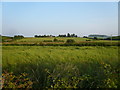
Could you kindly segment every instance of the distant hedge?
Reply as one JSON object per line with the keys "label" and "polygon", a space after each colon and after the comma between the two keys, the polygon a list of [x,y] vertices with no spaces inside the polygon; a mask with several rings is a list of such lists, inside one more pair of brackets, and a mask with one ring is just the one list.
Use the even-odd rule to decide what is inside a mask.
{"label": "distant hedge", "polygon": [[44,43],[35,44],[37,43],[31,44],[1,44],[4,46],[120,46],[120,42],[111,42],[113,43],[109,42],[83,42],[85,43],[81,42],[83,43],[65,43],[61,44],[51,43],[44,44]]}

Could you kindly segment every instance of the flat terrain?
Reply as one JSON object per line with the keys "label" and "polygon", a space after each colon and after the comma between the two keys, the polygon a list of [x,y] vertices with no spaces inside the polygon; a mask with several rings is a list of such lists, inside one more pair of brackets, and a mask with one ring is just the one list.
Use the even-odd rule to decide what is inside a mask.
{"label": "flat terrain", "polygon": [[[118,40],[96,40],[87,38],[75,37],[48,37],[36,38],[32,37],[30,38],[24,37],[26,38],[19,39],[15,39],[11,40],[10,38],[8,39],[5,38],[4,42],[2,42],[2,45],[5,46],[14,46],[12,45],[17,46],[120,46],[120,44]],[[67,43],[67,40],[74,40],[74,43]],[[55,41],[53,40],[57,39],[57,41]]]}
{"label": "flat terrain", "polygon": [[27,37],[23,38],[3,37],[2,40],[2,66],[4,81],[4,88],[25,88],[29,87],[36,88],[116,88],[120,87],[120,61],[118,56],[120,55],[119,48],[120,44],[118,40],[98,40],[85,38],[75,37],[47,37],[35,38],[31,37],[31,38]]}
{"label": "flat terrain", "polygon": [[[43,42],[45,40],[54,40],[54,38],[58,39],[59,40],[63,40],[65,43],[67,39],[73,39],[77,42],[89,40],[92,41],[102,42],[106,42],[110,41],[111,42],[111,40],[95,40],[87,38],[77,37],[42,37],[38,38],[30,37],[25,37],[25,38],[13,41],[16,42]],[[112,42],[115,42],[119,40],[117,40],[113,40]],[[6,39],[6,38],[5,37],[5,39]],[[8,39],[9,39],[9,38],[8,37]]]}
{"label": "flat terrain", "polygon": [[[96,88],[97,87],[116,88],[120,86],[120,82],[119,73],[116,71],[120,70],[120,62],[118,56],[120,55],[118,51],[118,46],[105,46],[107,47],[99,46],[50,46],[3,46],[2,49],[2,66],[3,71],[12,72],[16,75],[18,75],[21,73],[26,73],[28,74],[28,78],[34,82],[32,87],[38,88],[43,87],[70,88],[80,87],[81,88],[88,87],[92,87]],[[25,41],[28,39],[22,39],[20,41]],[[38,40],[40,39],[35,39]]]}

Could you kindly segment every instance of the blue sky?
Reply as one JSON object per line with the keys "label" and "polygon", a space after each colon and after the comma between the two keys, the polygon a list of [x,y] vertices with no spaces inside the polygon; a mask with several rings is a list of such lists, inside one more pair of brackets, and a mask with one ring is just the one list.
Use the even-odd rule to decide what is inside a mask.
{"label": "blue sky", "polygon": [[33,36],[37,34],[50,34],[54,35],[70,33],[74,33],[80,36],[92,34],[104,34],[109,35],[113,34],[114,35],[118,34],[118,3],[116,2],[3,2],[2,5],[2,26],[3,26],[2,30],[2,34],[4,35],[8,35],[12,36],[17,34],[21,34],[25,36]]}

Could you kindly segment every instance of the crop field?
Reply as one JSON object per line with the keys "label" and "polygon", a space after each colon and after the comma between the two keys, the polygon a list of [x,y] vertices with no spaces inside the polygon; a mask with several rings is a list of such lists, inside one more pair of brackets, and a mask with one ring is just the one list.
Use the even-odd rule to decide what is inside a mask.
{"label": "crop field", "polygon": [[18,89],[49,90],[55,89],[62,90],[67,89],[69,90],[89,88],[101,88],[105,89],[114,88],[120,90],[120,36],[118,24],[120,13],[117,12],[120,11],[120,2],[88,2],[90,1],[84,2],[71,2],[71,0],[66,0],[66,2],[60,2],[62,1],[56,2],[24,2],[20,0],[17,2],[6,2],[9,0],[0,0],[4,2],[0,2],[1,7],[2,15],[0,15],[2,20],[0,24],[2,25],[0,36],[0,59],[1,57],[0,66],[0,89]]}
{"label": "crop field", "polygon": [[[39,42],[43,42],[45,40],[54,40],[54,38],[58,39],[59,40],[63,40],[65,43],[67,39],[74,39],[76,41],[74,42],[79,42],[88,40],[98,42],[111,42],[111,41],[109,40],[95,40],[87,38],[75,37],[45,37],[39,38],[29,37],[25,37],[25,38],[14,41],[14,42],[18,43],[16,42],[32,42],[36,43]],[[113,40],[115,41],[112,40],[113,43],[114,42],[118,42],[118,40]]]}
{"label": "crop field", "polygon": [[[29,38],[25,37],[25,38],[12,40],[10,39],[6,39],[7,41],[4,40],[4,37],[3,39],[5,42],[2,42],[2,45],[5,46],[120,46],[120,42],[117,40],[96,40],[87,38],[75,37],[49,37],[35,38],[33,37]],[[71,40],[75,42],[67,42],[68,40],[72,41]],[[10,41],[8,40],[11,40],[12,41]]]}
{"label": "crop field", "polygon": [[[2,66],[4,77],[5,79],[4,82],[5,83],[3,87],[6,88],[12,87],[13,88],[20,88],[20,87],[24,88],[28,87],[35,88],[119,88],[120,86],[120,61],[118,57],[120,54],[118,51],[119,46],[2,46]],[[21,41],[26,41],[26,39],[21,39]],[[8,75],[12,75],[8,77],[10,78],[5,78]],[[20,77],[23,78],[24,79],[20,79]],[[16,78],[18,78],[17,82]],[[26,82],[25,84],[25,80],[27,80]]]}
{"label": "crop field", "polygon": [[[59,40],[63,41],[61,43],[63,43],[67,41],[67,39],[74,39],[76,43],[77,42],[81,42],[79,41],[83,42],[81,41],[91,40],[89,39],[77,37],[47,37],[38,38],[30,37],[32,38],[28,37],[24,37],[26,38],[16,40],[11,42],[5,42],[8,44],[12,43],[16,43],[20,44],[18,43],[22,44],[26,43],[24,44],[32,43],[36,43],[34,44],[39,43],[46,41],[45,43],[50,43],[50,42],[54,43],[56,42],[51,42],[56,38],[58,40]],[[60,43],[59,41],[57,42]],[[4,41],[3,43],[5,43]]]}
{"label": "crop field", "polygon": [[41,40],[41,42],[45,40],[53,40],[54,38],[58,38],[57,39],[66,41],[68,39],[74,39],[76,41],[86,41],[87,39],[86,38],[74,37],[45,37],[41,38],[24,38],[16,41],[19,42],[40,42]]}

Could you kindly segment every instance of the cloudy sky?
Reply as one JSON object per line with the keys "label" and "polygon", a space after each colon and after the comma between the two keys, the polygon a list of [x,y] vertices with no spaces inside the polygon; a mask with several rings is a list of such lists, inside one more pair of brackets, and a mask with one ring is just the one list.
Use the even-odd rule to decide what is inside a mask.
{"label": "cloudy sky", "polygon": [[92,34],[99,34],[112,35],[110,34],[117,35],[118,33],[118,3],[116,2],[3,2],[2,5],[2,35],[7,35],[11,36],[19,34],[21,34],[25,36],[33,36],[37,34],[50,34],[54,35],[70,33],[74,33],[80,36]]}

